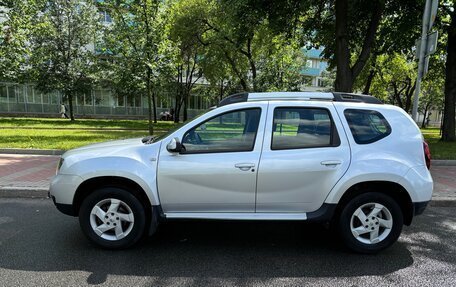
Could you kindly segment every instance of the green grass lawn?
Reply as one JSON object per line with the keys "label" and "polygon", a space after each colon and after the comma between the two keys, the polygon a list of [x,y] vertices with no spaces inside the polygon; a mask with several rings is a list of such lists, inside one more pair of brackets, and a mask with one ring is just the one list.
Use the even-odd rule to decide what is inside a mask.
{"label": "green grass lawn", "polygon": [[[82,146],[93,143],[126,138],[142,137],[148,135],[148,124],[146,120],[88,120],[82,119],[72,122],[66,119],[49,119],[27,118],[0,118],[0,148],[19,148],[42,149],[59,149],[66,150]],[[173,122],[158,122],[154,127],[155,134],[159,135],[176,126]]]}
{"label": "green grass lawn", "polygon": [[[66,119],[13,118],[0,118],[0,148],[22,148],[45,149],[61,149],[66,150],[82,146],[93,143],[111,140],[121,139],[147,136],[148,125],[146,120],[91,120],[82,119],[72,122]],[[439,142],[440,137],[438,128],[421,129],[423,134],[430,147],[433,159],[456,159],[456,142],[450,143]],[[155,134],[159,135],[176,126],[176,124],[169,122],[159,122],[154,125]]]}
{"label": "green grass lawn", "polygon": [[[80,119],[73,122],[67,119],[55,118],[0,118],[0,128],[28,128],[57,129],[61,128],[82,129],[139,129],[148,130],[148,120],[115,120],[93,119]],[[176,124],[170,121],[160,121],[154,125],[154,129],[165,131],[173,128]]]}
{"label": "green grass lawn", "polygon": [[440,142],[440,128],[427,128],[421,130],[423,134],[425,139],[429,145],[431,153],[433,159],[449,159],[456,160],[456,142]]}

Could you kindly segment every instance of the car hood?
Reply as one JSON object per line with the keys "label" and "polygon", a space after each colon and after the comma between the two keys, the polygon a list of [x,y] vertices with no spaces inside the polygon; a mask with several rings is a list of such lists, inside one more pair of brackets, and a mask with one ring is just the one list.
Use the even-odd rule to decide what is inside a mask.
{"label": "car hood", "polygon": [[102,154],[103,155],[111,155],[125,149],[144,146],[141,140],[143,138],[134,138],[132,139],[128,139],[111,141],[93,144],[70,150],[65,153],[64,156],[65,157],[71,156],[84,153],[90,153],[94,155]]}
{"label": "car hood", "polygon": [[[153,158],[157,159],[161,145],[161,141],[146,144],[142,142],[142,138],[134,138],[131,139],[111,141],[102,143],[92,144],[68,151],[62,155],[63,160],[59,172],[63,174],[82,174],[88,170],[93,169],[107,169],[116,167],[116,165],[127,165],[133,161],[134,162],[150,163]],[[78,166],[85,170],[78,170]]]}

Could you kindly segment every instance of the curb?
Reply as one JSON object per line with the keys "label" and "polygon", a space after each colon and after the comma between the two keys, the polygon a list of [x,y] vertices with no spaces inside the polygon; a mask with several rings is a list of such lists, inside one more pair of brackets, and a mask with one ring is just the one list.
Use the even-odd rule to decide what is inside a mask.
{"label": "curb", "polygon": [[0,198],[47,198],[49,189],[36,189],[14,188],[3,188],[1,189],[0,190]]}
{"label": "curb", "polygon": [[456,166],[456,160],[431,160],[431,168],[432,166],[432,165],[437,166]]}
{"label": "curb", "polygon": [[11,154],[32,155],[62,155],[65,151],[66,150],[48,149],[30,149],[10,148],[0,148],[0,154]]}

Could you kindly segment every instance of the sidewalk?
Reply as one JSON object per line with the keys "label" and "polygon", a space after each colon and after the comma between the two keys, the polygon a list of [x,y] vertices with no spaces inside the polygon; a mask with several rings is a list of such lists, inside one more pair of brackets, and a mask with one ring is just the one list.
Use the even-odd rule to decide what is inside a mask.
{"label": "sidewalk", "polygon": [[59,156],[27,155],[5,154],[0,154],[0,197],[46,197],[51,177],[55,174]]}
{"label": "sidewalk", "polygon": [[[55,174],[56,167],[60,156],[19,155],[11,154],[0,154],[0,197],[46,197],[51,177]],[[431,171],[434,181],[434,186],[433,201],[446,202],[453,201],[456,206],[456,166],[439,166],[433,165]]]}

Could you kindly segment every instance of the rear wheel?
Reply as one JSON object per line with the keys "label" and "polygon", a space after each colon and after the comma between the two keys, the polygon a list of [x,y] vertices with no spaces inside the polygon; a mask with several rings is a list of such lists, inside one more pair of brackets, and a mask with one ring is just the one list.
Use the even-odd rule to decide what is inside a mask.
{"label": "rear wheel", "polygon": [[87,197],[83,202],[79,211],[79,219],[81,227],[86,236],[93,242],[102,247],[112,249],[117,249],[130,247],[140,239],[144,233],[146,217],[144,208],[138,199],[133,194],[123,189],[110,187],[96,190]]}
{"label": "rear wheel", "polygon": [[343,209],[340,215],[338,228],[343,241],[351,250],[361,253],[376,253],[390,246],[397,241],[402,229],[403,223],[403,215],[401,209],[394,199],[384,194],[375,192],[368,192],[355,197],[348,202]]}

